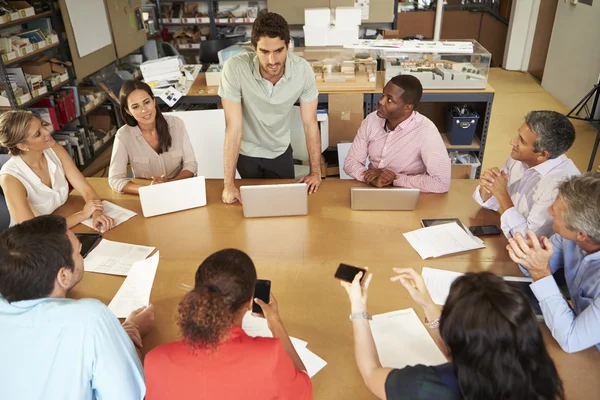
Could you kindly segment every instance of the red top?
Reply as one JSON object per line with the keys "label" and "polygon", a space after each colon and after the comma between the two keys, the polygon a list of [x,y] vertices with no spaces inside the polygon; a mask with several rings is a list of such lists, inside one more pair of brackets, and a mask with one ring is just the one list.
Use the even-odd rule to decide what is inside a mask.
{"label": "red top", "polygon": [[258,337],[254,338],[250,337],[239,327],[234,327],[230,338],[213,350],[193,350],[182,341],[160,345],[146,355],[144,365],[147,391],[146,400],[175,399],[179,400],[192,399],[235,399],[254,400],[289,399],[297,400],[312,399],[312,388],[310,378],[305,372],[297,370],[278,339]]}

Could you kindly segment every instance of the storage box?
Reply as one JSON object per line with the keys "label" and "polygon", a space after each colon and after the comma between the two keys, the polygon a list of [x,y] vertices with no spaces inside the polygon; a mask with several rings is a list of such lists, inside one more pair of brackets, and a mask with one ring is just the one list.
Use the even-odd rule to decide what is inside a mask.
{"label": "storage box", "polygon": [[343,93],[337,94],[333,93],[329,95],[328,107],[329,131],[329,146],[337,146],[338,143],[347,142],[352,142],[364,118],[364,94],[360,93]]}
{"label": "storage box", "polygon": [[362,24],[361,17],[361,9],[356,7],[335,7],[335,27],[350,27],[359,26]]}
{"label": "storage box", "polygon": [[479,116],[475,113],[469,116],[455,116],[450,109],[447,114],[447,133],[448,139],[451,145],[471,145],[476,131]]}
{"label": "storage box", "polygon": [[8,1],[7,4],[19,10],[13,13],[7,14],[4,16],[8,16],[8,20],[4,22],[13,21],[35,15],[35,10],[28,2],[24,1]]}
{"label": "storage box", "polygon": [[461,154],[460,159],[451,156],[452,161],[451,170],[451,179],[475,179],[478,169],[481,165],[480,160],[473,154],[469,153],[467,154]]}
{"label": "storage box", "polygon": [[304,34],[305,47],[323,47],[328,45],[328,40],[329,26],[303,26]]}
{"label": "storage box", "polygon": [[89,125],[94,129],[101,130],[105,132],[109,132],[113,126],[112,122],[112,118],[109,110],[103,108],[99,108],[96,112],[88,116]]}
{"label": "storage box", "polygon": [[337,25],[330,27],[327,36],[327,46],[342,46],[352,44],[357,42],[359,38],[359,26],[339,26]]}
{"label": "storage box", "polygon": [[305,26],[313,26],[328,27],[331,23],[331,8],[306,8],[304,11],[304,16]]}
{"label": "storage box", "polygon": [[41,61],[31,61],[20,64],[24,72],[31,75],[41,75],[42,79],[46,79],[53,73],[51,64],[47,61],[39,62]]}
{"label": "storage box", "polygon": [[219,86],[220,82],[221,72],[220,66],[216,64],[209,66],[205,74],[206,82],[207,87],[208,86]]}

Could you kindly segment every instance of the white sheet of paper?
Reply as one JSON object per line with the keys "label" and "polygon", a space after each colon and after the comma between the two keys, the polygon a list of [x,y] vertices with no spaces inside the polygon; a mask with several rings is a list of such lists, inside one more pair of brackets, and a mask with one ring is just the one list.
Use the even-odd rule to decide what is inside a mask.
{"label": "white sheet of paper", "polygon": [[444,305],[448,296],[451,286],[455,279],[463,275],[462,273],[451,271],[422,267],[422,276],[429,292],[434,303],[440,305]]}
{"label": "white sheet of paper", "polygon": [[153,256],[141,261],[134,263],[127,277],[108,307],[117,318],[125,318],[133,311],[140,307],[149,305],[150,295],[159,261],[159,252],[157,251]]}
{"label": "white sheet of paper", "polygon": [[[112,44],[112,37],[106,12],[104,0],[66,0],[66,5],[71,23],[79,57],[82,58],[100,49]],[[93,16],[93,23],[91,21],[90,16]]]}
{"label": "white sheet of paper", "polygon": [[[126,221],[136,215],[137,213],[114,204],[104,200],[102,201],[104,208],[104,215],[113,218],[115,221],[115,227]],[[93,229],[92,221],[91,217],[81,222],[85,225]]]}
{"label": "white sheet of paper", "polygon": [[248,336],[255,337],[272,337],[272,332],[269,330],[267,322],[265,318],[256,317],[252,315],[249,310],[244,316],[242,322],[242,328]]}
{"label": "white sheet of paper", "polygon": [[155,247],[142,246],[106,240],[102,239],[100,243],[92,250],[84,260],[84,270],[88,272],[92,272],[117,275],[127,275],[135,262],[143,260],[154,251]]}
{"label": "white sheet of paper", "polygon": [[315,375],[327,365],[327,362],[309,350],[305,347],[303,348],[296,348],[298,355],[304,364],[307,370],[308,375],[311,379]]}
{"label": "white sheet of paper", "polygon": [[438,365],[447,362],[445,358],[412,308],[373,316],[371,323],[371,328],[382,367],[401,368],[418,364],[431,365]]}
{"label": "white sheet of paper", "polygon": [[161,93],[159,97],[170,107],[173,107],[179,100],[183,95],[183,94],[172,86],[171,86],[167,88],[167,90],[162,93]]}
{"label": "white sheet of paper", "polygon": [[436,225],[411,231],[403,234],[406,239],[422,258],[436,257],[486,247],[482,242],[478,241],[468,234],[456,223]]}

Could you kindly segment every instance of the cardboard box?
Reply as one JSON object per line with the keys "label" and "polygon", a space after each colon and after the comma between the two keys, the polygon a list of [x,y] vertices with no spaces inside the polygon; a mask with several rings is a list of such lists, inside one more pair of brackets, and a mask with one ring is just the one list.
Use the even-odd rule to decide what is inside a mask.
{"label": "cardboard box", "polygon": [[354,7],[335,7],[335,23],[336,27],[350,27],[359,26],[362,24],[361,17],[362,13],[360,8]]}
{"label": "cardboard box", "polygon": [[338,143],[347,142],[352,142],[364,118],[364,94],[360,93],[342,93],[338,94],[329,94],[328,108],[329,122],[329,146],[337,146]]}
{"label": "cardboard box", "polygon": [[8,1],[7,4],[19,10],[13,13],[8,14],[9,16],[9,21],[13,21],[31,16],[35,15],[35,10],[28,2],[24,1]]}
{"label": "cardboard box", "polygon": [[304,20],[306,26],[328,27],[331,23],[331,8],[306,8],[304,11]]}
{"label": "cardboard box", "polygon": [[20,64],[24,72],[31,75],[41,75],[42,79],[46,79],[53,73],[51,65],[49,61],[31,61]]}
{"label": "cardboard box", "polygon": [[329,30],[327,34],[327,46],[339,46],[350,45],[358,42],[359,36],[359,26],[348,27],[339,25],[329,27]]}
{"label": "cardboard box", "polygon": [[328,26],[303,26],[304,34],[305,47],[323,47],[328,45],[328,34],[330,27]]}
{"label": "cardboard box", "polygon": [[100,108],[92,114],[88,116],[88,121],[90,126],[94,129],[101,130],[105,132],[109,132],[112,128],[113,124],[112,122],[112,118],[111,114],[109,110],[102,108]]}
{"label": "cardboard box", "polygon": [[[17,97],[16,98],[17,105],[21,105],[26,103],[32,99],[31,94],[27,93],[21,96]],[[0,95],[0,106],[5,107],[9,107],[11,106],[8,97],[7,97]]]}
{"label": "cardboard box", "polygon": [[400,39],[400,34],[399,30],[383,30],[382,34],[384,39]]}

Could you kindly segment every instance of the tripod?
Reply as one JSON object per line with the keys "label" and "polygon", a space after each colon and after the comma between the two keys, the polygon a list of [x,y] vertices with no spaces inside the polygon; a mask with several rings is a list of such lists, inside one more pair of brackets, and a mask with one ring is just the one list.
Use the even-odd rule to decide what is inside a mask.
{"label": "tripod", "polygon": [[[598,83],[594,85],[592,89],[584,96],[566,116],[569,118],[586,121],[592,124],[596,130],[596,137],[587,171],[592,171],[597,151],[600,143],[600,119],[594,119],[594,113],[596,112],[600,98],[600,78]],[[579,114],[584,109],[586,113],[585,117],[580,117]],[[587,105],[592,98],[592,108],[590,109]]]}

